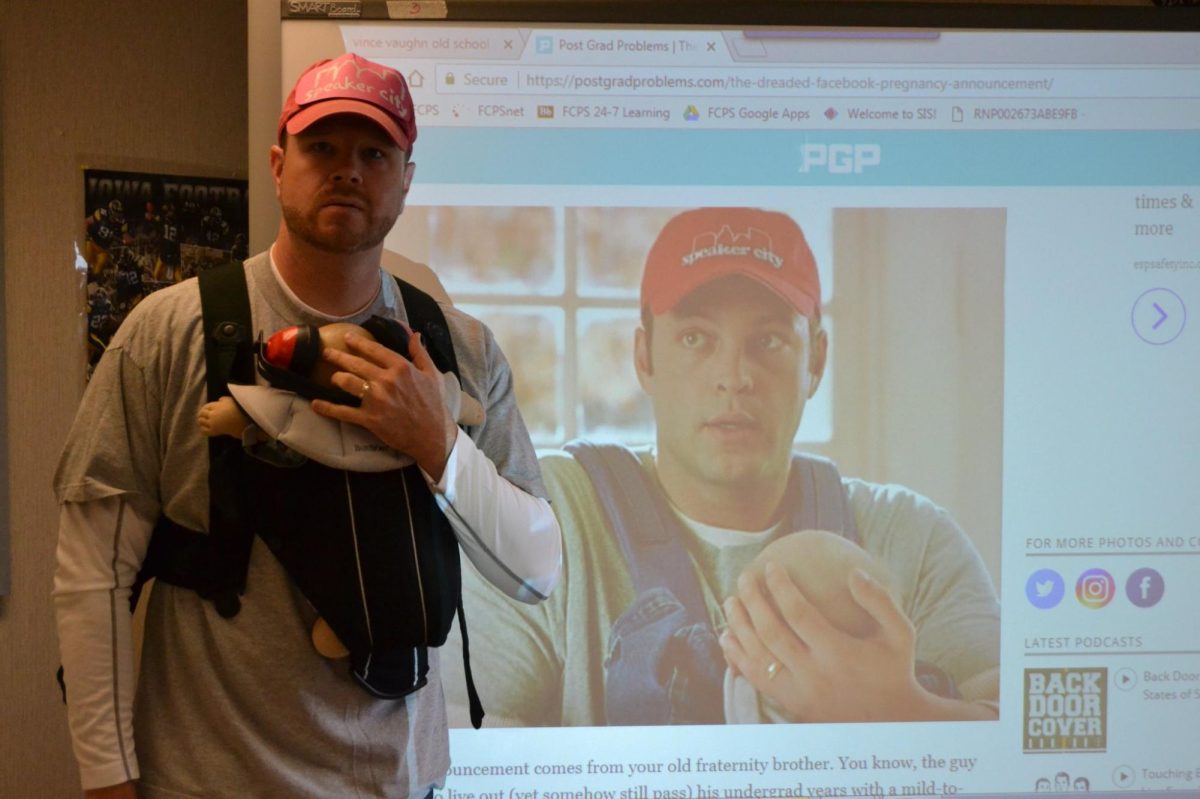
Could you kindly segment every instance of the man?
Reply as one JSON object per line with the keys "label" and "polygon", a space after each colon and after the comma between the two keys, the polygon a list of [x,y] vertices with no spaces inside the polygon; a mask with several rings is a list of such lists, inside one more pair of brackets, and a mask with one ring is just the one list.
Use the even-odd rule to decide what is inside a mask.
{"label": "man", "polygon": [[[54,595],[67,685],[70,727],[87,797],[427,797],[448,770],[448,742],[437,649],[375,646],[393,632],[381,619],[418,617],[416,607],[388,608],[372,628],[373,595],[363,575],[389,574],[393,563],[358,563],[358,581],[342,594],[365,616],[367,647],[347,661],[321,657],[342,642],[317,638],[317,618],[347,609],[320,605],[321,559],[290,554],[295,527],[309,522],[288,509],[293,504],[321,512],[326,505],[354,534],[352,556],[359,557],[359,537],[388,540],[394,528],[410,531],[414,553],[419,535],[446,534],[445,519],[473,561],[518,576],[508,592],[528,602],[544,597],[557,579],[561,554],[558,528],[546,503],[534,453],[514,400],[510,368],[484,326],[448,305],[441,306],[464,389],[484,405],[486,420],[467,434],[455,426],[444,406],[443,381],[418,330],[404,355],[365,339],[348,339],[349,352],[321,353],[337,370],[331,381],[359,401],[358,407],[314,399],[312,408],[336,423],[359,425],[414,464],[403,475],[403,514],[384,520],[382,531],[367,528],[376,508],[356,502],[356,487],[372,477],[308,462],[291,471],[253,460],[230,438],[238,468],[253,480],[235,506],[258,521],[243,564],[244,593],[207,599],[161,574],[149,601],[135,706],[128,597],[157,521],[166,519],[191,543],[211,541],[210,510],[226,507],[231,491],[209,492],[208,446],[195,419],[205,400],[206,361],[198,282],[191,279],[144,299],[115,337],[89,385],[55,478],[62,509]],[[283,219],[272,250],[247,260],[244,272],[254,331],[273,331],[292,324],[358,323],[376,315],[405,322],[411,315],[393,279],[379,268],[383,239],[403,209],[415,168],[410,158],[416,130],[412,100],[400,73],[349,54],[307,69],[285,103],[270,160]],[[315,496],[291,487],[303,471],[320,484]],[[422,586],[421,602],[446,599],[440,585]],[[413,681],[397,691],[383,679],[406,670]],[[240,516],[221,511],[220,530],[239,530]],[[264,506],[281,512],[279,523],[262,519]],[[301,590],[299,580],[311,568],[319,577]],[[413,522],[413,508],[429,512]],[[320,528],[304,533],[321,540]]]}
{"label": "man", "polygon": [[[642,324],[633,343],[638,380],[652,402],[656,423],[656,446],[635,451],[575,444],[540,458],[549,494],[567,540],[563,584],[548,602],[512,614],[490,613],[495,593],[479,580],[466,579],[467,616],[479,620],[471,651],[491,664],[484,695],[492,720],[518,725],[718,723],[727,719],[726,673],[757,690],[758,720],[840,721],[995,718],[999,639],[997,598],[976,550],[944,511],[908,489],[840,478],[828,461],[792,455],[792,445],[807,401],[821,385],[828,343],[820,322],[820,287],[815,262],[799,226],[782,214],[746,208],[711,208],[682,212],[667,223],[648,253],[641,288]],[[815,610],[782,568],[767,568],[764,582],[740,575],[758,552],[781,535],[811,527],[838,532],[859,543],[889,570],[898,599],[854,569],[844,579],[852,596],[879,625],[875,633],[863,639],[838,631]]]}

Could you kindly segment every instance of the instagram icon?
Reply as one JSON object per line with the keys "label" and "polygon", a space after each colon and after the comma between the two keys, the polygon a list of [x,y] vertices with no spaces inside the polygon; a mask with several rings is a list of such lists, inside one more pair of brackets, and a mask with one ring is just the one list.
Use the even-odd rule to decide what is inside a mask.
{"label": "instagram icon", "polygon": [[1079,603],[1086,607],[1096,609],[1106,606],[1115,596],[1116,588],[1115,581],[1111,574],[1103,569],[1095,568],[1088,570],[1081,574],[1076,583],[1076,595]]}

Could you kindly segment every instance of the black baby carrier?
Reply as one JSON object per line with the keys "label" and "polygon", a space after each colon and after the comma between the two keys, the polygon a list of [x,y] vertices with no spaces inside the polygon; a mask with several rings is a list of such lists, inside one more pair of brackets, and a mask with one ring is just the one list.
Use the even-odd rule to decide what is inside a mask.
{"label": "black baby carrier", "polygon": [[[363,688],[379,698],[401,698],[427,683],[428,648],[444,644],[457,610],[466,660],[467,638],[462,612],[458,541],[416,464],[377,473],[333,468],[302,457],[286,464],[250,456],[239,440],[224,435],[209,438],[210,525],[207,533],[190,530],[163,516],[155,528],[138,584],[151,577],[199,592],[226,619],[239,613],[254,536],[259,537],[282,565],[294,583],[348,649],[350,674]],[[255,353],[244,271],[239,263],[206,271],[199,276],[203,314],[209,402],[229,393],[227,383],[254,383]],[[412,330],[420,332],[439,371],[459,373],[444,315],[433,298],[397,278]],[[469,664],[465,664],[473,725],[480,726],[483,714],[471,677]]]}

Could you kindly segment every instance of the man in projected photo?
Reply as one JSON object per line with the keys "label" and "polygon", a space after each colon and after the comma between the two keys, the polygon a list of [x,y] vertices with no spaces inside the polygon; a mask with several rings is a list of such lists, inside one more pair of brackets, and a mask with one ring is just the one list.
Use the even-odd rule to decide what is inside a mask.
{"label": "man in projected photo", "polygon": [[[480,688],[494,720],[519,725],[590,725],[785,721],[812,722],[996,718],[998,693],[999,606],[977,550],[945,511],[908,489],[841,478],[832,462],[793,454],[793,443],[807,401],[820,387],[827,355],[816,264],[800,228],[784,214],[745,208],[708,208],[682,212],[667,223],[648,253],[641,288],[642,324],[633,343],[637,378],[652,402],[656,423],[656,445],[636,450],[579,442],[541,457],[543,476],[566,540],[563,584],[548,602],[512,613],[496,608],[495,592],[477,579],[466,579],[466,614],[473,620],[472,653],[490,666]],[[828,578],[836,590],[819,592],[789,579],[785,561],[746,570],[768,543],[809,528],[831,531],[864,548],[886,574],[888,587],[851,564]],[[871,619],[869,631],[847,632],[829,620],[834,602],[857,604]],[[856,561],[826,559],[825,550],[809,549],[829,573]]]}
{"label": "man in projected photo", "polygon": [[[513,396],[511,369],[485,326],[460,311],[399,287],[380,266],[384,238],[402,212],[414,172],[415,110],[404,79],[397,71],[348,53],[305,70],[285,102],[270,160],[283,218],[273,247],[235,267],[153,293],[135,308],[102,357],[69,435],[55,480],[61,511],[54,598],[66,680],[69,723],[87,797],[288,797],[295,799],[431,797],[449,770],[448,734],[437,647],[457,604],[458,548],[521,601],[538,601],[555,585],[561,564],[561,538],[542,486],[535,454]],[[208,440],[197,419],[229,333],[371,321],[377,315],[393,327],[424,321],[401,346],[389,347],[360,335],[345,335],[345,352],[317,344],[311,354],[331,368],[337,393],[310,405],[328,423],[360,426],[407,463],[374,471],[322,462],[319,452],[283,463],[257,458],[246,435]],[[482,421],[461,430],[447,410],[439,361],[450,344],[462,390],[482,404]],[[140,567],[158,562],[147,610],[136,705],[129,596]],[[221,296],[249,302],[244,316],[225,308],[206,331]],[[214,274],[236,277],[214,297]],[[368,545],[389,556],[367,558]],[[209,339],[219,354],[205,357]]]}

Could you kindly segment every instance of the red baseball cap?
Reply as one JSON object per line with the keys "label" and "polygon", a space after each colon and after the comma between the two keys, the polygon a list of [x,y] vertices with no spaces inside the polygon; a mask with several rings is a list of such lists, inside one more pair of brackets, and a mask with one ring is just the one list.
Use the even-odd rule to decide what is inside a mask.
{"label": "red baseball cap", "polygon": [[716,279],[730,275],[742,275],[755,279],[775,292],[806,317],[819,318],[821,290],[816,263],[801,229],[790,217],[782,213],[751,208],[703,208],[682,212],[667,222],[648,253],[641,286],[641,302],[655,315],[666,313],[690,292]]}
{"label": "red baseball cap", "polygon": [[369,118],[385,130],[398,147],[411,154],[417,133],[414,106],[406,81],[400,72],[368,60],[354,53],[346,53],[336,58],[319,61],[304,71],[287,97],[279,121],[277,138],[282,139],[285,130],[295,136],[318,120],[334,114],[356,114]]}

